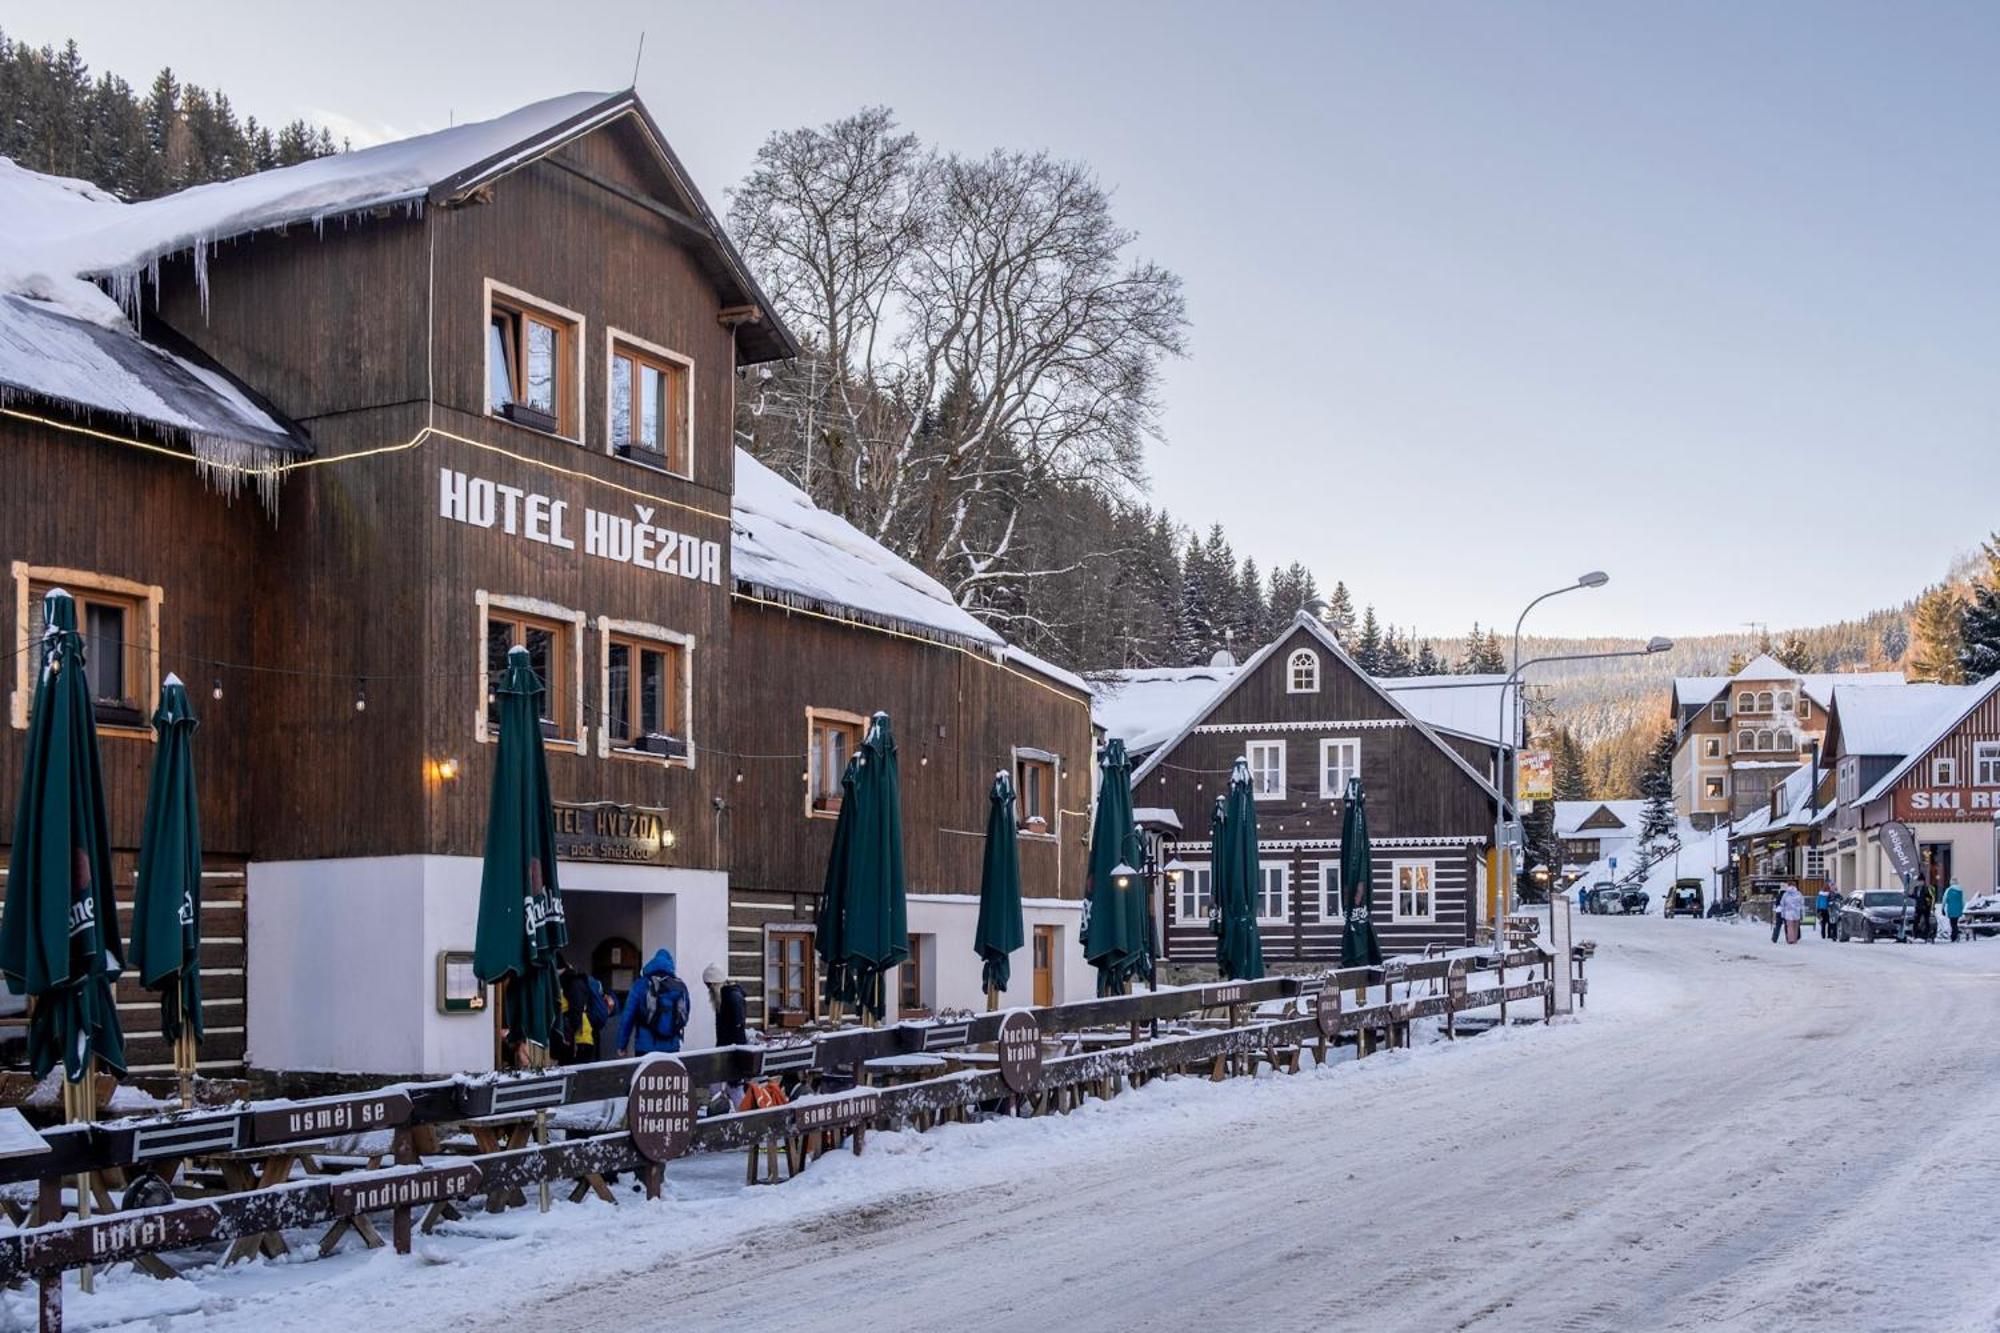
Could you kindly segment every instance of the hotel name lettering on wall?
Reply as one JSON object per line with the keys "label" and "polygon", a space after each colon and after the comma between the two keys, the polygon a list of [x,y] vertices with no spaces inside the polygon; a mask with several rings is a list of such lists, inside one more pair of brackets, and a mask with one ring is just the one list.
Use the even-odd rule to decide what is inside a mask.
{"label": "hotel name lettering on wall", "polygon": [[440,471],[439,516],[475,527],[498,530],[520,539],[572,551],[581,549],[585,555],[720,586],[722,580],[722,551],[718,541],[701,539],[655,523],[656,506],[634,503],[629,514],[574,506],[568,501],[443,467]]}
{"label": "hotel name lettering on wall", "polygon": [[664,810],[607,803],[577,804],[555,802],[553,806],[556,852],[559,859],[652,864],[665,864],[665,854],[673,841],[667,829]]}

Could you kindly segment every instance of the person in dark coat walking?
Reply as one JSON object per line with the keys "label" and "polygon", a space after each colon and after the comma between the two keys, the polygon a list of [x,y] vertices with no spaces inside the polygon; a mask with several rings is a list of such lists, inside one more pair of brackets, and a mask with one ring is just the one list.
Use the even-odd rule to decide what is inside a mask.
{"label": "person in dark coat walking", "polygon": [[[704,969],[702,977],[716,1014],[716,1046],[721,1047],[748,1045],[746,996],[740,984],[730,980],[719,965],[711,963]],[[742,1089],[742,1084],[718,1082],[709,1086],[709,1114],[726,1114],[738,1103]]]}
{"label": "person in dark coat walking", "polygon": [[568,965],[558,954],[559,982],[562,1005],[557,1042],[557,1058],[563,1063],[583,1063],[598,1060],[600,1047],[611,1015],[601,991],[588,975]]}

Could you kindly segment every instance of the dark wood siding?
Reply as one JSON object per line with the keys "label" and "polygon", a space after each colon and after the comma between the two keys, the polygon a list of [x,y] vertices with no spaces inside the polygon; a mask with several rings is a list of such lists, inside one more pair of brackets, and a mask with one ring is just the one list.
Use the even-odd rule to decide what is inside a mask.
{"label": "dark wood siding", "polygon": [[[1135,786],[1134,804],[1174,808],[1191,843],[1206,843],[1213,802],[1227,788],[1230,766],[1252,740],[1285,742],[1285,794],[1256,804],[1264,861],[1283,860],[1290,868],[1292,921],[1263,927],[1267,963],[1324,961],[1337,954],[1339,927],[1323,921],[1298,890],[1299,875],[1319,859],[1336,859],[1344,802],[1320,795],[1320,740],[1339,737],[1359,738],[1371,838],[1375,845],[1376,889],[1371,906],[1384,947],[1405,952],[1470,939],[1473,865],[1495,816],[1490,796],[1417,727],[1409,723],[1371,684],[1324,649],[1307,629],[1296,628],[1198,722],[1200,727],[1164,753]],[[1389,895],[1389,865],[1398,857],[1436,860],[1438,894],[1435,922],[1396,924]],[[1315,693],[1290,693],[1285,676],[1286,661],[1298,647],[1311,647],[1321,655],[1321,689]],[[1213,957],[1213,938],[1203,923],[1170,928],[1169,957],[1199,962]],[[1463,740],[1453,747],[1478,769],[1491,750]],[[1327,843],[1326,849],[1290,850],[1284,844]],[[1206,859],[1198,848],[1182,854],[1190,862]]]}
{"label": "dark wood siding", "polygon": [[764,924],[786,919],[809,920],[825,873],[835,820],[806,811],[807,709],[832,709],[864,716],[886,710],[898,741],[907,883],[911,892],[977,895],[990,784],[995,771],[1010,768],[1017,745],[1059,754],[1057,835],[1019,840],[1024,897],[1079,899],[1085,863],[1093,760],[1087,704],[1076,692],[976,654],[737,599],[732,615],[731,748],[741,757],[717,760],[731,769],[725,816],[731,867],[732,970],[760,1008],[763,976],[757,960]]}

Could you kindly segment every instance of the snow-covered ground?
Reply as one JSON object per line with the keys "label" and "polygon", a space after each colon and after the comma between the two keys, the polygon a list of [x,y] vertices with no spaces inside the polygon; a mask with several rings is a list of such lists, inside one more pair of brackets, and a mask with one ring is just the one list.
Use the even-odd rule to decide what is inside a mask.
{"label": "snow-covered ground", "polygon": [[[668,1200],[476,1216],[421,1241],[417,1256],[348,1252],[327,1261],[247,1265],[168,1284],[120,1271],[67,1303],[70,1326],[283,1330],[506,1322],[516,1327],[930,1329],[964,1324],[999,1329],[1993,1329],[2000,1326],[2000,1047],[1991,1036],[2000,996],[2000,944],[1771,946],[1756,925],[1649,918],[1583,918],[1578,933],[1601,942],[1583,1018],[1253,1081],[1169,1080],[1068,1116],[872,1137],[865,1157],[830,1156],[785,1187],[745,1189],[740,1155],[674,1164]],[[28,1326],[30,1305],[17,1293],[5,1305],[16,1326]]]}

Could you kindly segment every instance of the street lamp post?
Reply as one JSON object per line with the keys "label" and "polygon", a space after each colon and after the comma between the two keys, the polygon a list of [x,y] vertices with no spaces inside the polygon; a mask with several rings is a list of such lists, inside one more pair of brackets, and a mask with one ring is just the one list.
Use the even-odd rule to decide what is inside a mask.
{"label": "street lamp post", "polygon": [[[1500,923],[1504,917],[1506,889],[1511,853],[1502,847],[1502,836],[1508,813],[1515,805],[1514,793],[1517,780],[1516,752],[1523,713],[1516,698],[1516,724],[1511,732],[1506,729],[1505,715],[1508,687],[1504,685],[1501,694],[1501,720],[1495,736],[1501,741],[1496,770],[1496,786],[1503,795],[1495,832],[1494,938],[1497,949],[1501,944]],[[1517,678],[1521,670],[1521,639],[1524,622],[1535,607],[1553,597],[1577,590],[1602,588],[1609,582],[1608,573],[1593,569],[1577,577],[1571,584],[1550,590],[1532,599],[1520,612],[1514,629],[1509,684],[1518,691]]]}
{"label": "street lamp post", "polygon": [[[1654,655],[1671,650],[1672,640],[1655,635],[1643,648],[1590,653],[1549,655],[1516,664],[1502,687],[1495,736],[1502,740],[1502,760],[1508,778],[1500,788],[1501,799],[1494,834],[1496,874],[1493,897],[1493,939],[1496,950],[1504,949],[1504,922],[1512,873],[1512,850],[1506,838],[1508,815],[1517,807],[1513,781],[1518,766],[1508,762],[1506,719],[1511,689],[1518,698],[1521,674],[1530,667],[1549,663],[1600,660]],[[1576,586],[1600,586],[1580,582]]]}

